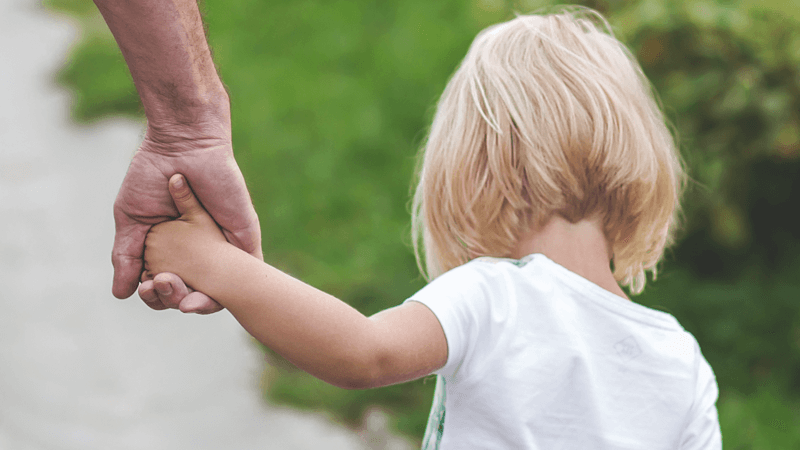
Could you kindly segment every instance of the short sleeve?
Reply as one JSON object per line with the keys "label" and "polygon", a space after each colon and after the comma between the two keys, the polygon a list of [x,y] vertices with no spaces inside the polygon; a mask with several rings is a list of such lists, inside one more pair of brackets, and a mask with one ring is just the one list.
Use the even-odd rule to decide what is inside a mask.
{"label": "short sleeve", "polygon": [[722,440],[716,405],[718,397],[718,386],[712,369],[701,353],[698,345],[697,349],[698,363],[697,379],[694,405],[683,435],[680,450],[722,450]]}
{"label": "short sleeve", "polygon": [[502,316],[508,315],[503,305],[507,296],[502,293],[503,285],[488,269],[490,265],[473,261],[450,271],[438,277],[406,301],[416,301],[424,304],[433,312],[441,324],[447,341],[448,355],[446,364],[435,373],[448,377],[455,376],[464,377],[468,375],[469,370],[464,363],[475,359],[476,354],[489,351],[489,347],[502,329]]}

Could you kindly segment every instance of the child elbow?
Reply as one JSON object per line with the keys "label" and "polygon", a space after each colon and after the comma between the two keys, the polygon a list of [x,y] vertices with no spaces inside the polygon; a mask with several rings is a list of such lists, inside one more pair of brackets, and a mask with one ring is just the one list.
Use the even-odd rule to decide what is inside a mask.
{"label": "child elbow", "polygon": [[361,390],[379,387],[386,385],[384,381],[384,373],[383,366],[379,359],[369,358],[363,361],[349,361],[334,379],[328,380],[329,383],[341,388],[351,390]]}
{"label": "child elbow", "polygon": [[373,387],[370,382],[359,378],[351,378],[344,380],[338,380],[332,383],[335,386],[347,390],[364,390],[369,389]]}
{"label": "child elbow", "polygon": [[353,366],[347,375],[336,380],[332,383],[338,387],[349,390],[363,390],[383,386],[380,382],[381,378],[377,369],[367,366]]}

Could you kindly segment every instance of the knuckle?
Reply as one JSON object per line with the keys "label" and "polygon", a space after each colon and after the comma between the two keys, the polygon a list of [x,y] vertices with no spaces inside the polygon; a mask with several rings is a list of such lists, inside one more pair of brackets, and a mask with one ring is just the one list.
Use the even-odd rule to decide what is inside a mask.
{"label": "knuckle", "polygon": [[160,273],[155,276],[154,281],[155,283],[162,284],[168,284],[166,283],[172,284],[173,280],[171,276],[167,273]]}

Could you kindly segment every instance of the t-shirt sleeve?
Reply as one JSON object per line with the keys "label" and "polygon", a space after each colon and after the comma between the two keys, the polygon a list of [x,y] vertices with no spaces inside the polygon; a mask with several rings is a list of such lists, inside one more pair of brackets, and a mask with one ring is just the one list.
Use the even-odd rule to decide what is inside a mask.
{"label": "t-shirt sleeve", "polygon": [[416,301],[424,304],[433,312],[441,324],[447,341],[448,355],[446,365],[434,373],[445,376],[454,376],[458,371],[462,377],[469,372],[464,363],[473,359],[474,354],[488,351],[487,347],[497,340],[497,334],[502,332],[502,316],[507,316],[506,296],[502,294],[502,283],[487,270],[490,264],[472,262],[456,268],[438,277],[406,301]]}
{"label": "t-shirt sleeve", "polygon": [[718,397],[718,386],[712,369],[700,352],[698,345],[696,349],[699,362],[694,405],[682,438],[680,450],[722,450],[722,440],[716,405]]}

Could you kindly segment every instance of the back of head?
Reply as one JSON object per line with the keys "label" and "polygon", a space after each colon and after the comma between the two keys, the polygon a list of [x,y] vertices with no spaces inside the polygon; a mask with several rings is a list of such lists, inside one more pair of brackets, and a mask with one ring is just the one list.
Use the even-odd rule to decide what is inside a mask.
{"label": "back of head", "polygon": [[425,258],[424,270],[431,279],[480,255],[507,257],[521,236],[556,213],[573,222],[599,216],[613,250],[614,276],[636,294],[644,288],[646,270],[653,270],[672,240],[685,176],[675,145],[647,80],[631,53],[611,34],[605,20],[592,10],[580,9],[549,15],[522,16],[487,28],[478,35],[442,95],[423,151],[413,209],[413,238],[418,261]]}

